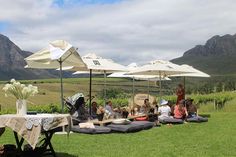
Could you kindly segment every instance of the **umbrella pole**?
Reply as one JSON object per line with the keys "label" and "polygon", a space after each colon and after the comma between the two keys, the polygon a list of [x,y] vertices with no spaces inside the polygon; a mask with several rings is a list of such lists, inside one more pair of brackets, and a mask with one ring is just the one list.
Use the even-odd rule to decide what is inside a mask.
{"label": "umbrella pole", "polygon": [[161,72],[159,72],[159,88],[160,92],[159,90],[160,99],[160,101],[162,96],[162,92],[161,79]]}
{"label": "umbrella pole", "polygon": [[106,104],[106,71],[104,69],[104,96],[105,106]]}
{"label": "umbrella pole", "polygon": [[92,101],[91,99],[92,95],[91,97],[91,92],[92,88],[91,90],[92,84],[92,69],[90,69],[90,77],[89,90],[89,113],[91,117],[91,101]]}
{"label": "umbrella pole", "polygon": [[185,89],[186,77],[185,76],[183,77],[184,81],[184,99],[186,99],[185,94]]}
{"label": "umbrella pole", "polygon": [[63,113],[64,111],[64,107],[63,94],[63,87],[62,74],[62,64],[61,57],[59,61],[60,67],[60,78],[61,92],[61,104],[62,108],[61,112]]}
{"label": "umbrella pole", "polygon": [[133,78],[132,83],[132,88],[133,100],[133,105],[134,103],[134,80],[135,82],[134,77],[133,75],[132,80]]}
{"label": "umbrella pole", "polygon": [[148,98],[149,100],[150,90],[150,86],[149,77],[148,79]]}

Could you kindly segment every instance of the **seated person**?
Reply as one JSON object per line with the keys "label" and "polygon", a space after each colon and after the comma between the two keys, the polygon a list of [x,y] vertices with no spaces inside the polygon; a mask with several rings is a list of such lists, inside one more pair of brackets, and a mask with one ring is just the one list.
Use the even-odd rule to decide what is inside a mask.
{"label": "seated person", "polygon": [[98,120],[101,121],[102,121],[104,116],[105,110],[102,106],[100,106],[97,108],[97,112],[96,112]]}
{"label": "seated person", "polygon": [[171,109],[168,105],[168,101],[164,100],[163,99],[160,103],[160,107],[158,109],[158,115],[159,115],[158,119],[160,123],[165,123],[169,124],[176,123],[182,123],[184,122],[180,119],[176,119],[171,116]]}
{"label": "seated person", "polygon": [[168,105],[171,109],[171,113],[169,114],[172,116],[174,116],[174,110],[175,104],[173,104],[169,101],[168,100]]}
{"label": "seated person", "polygon": [[149,99],[146,99],[145,98],[144,103],[140,108],[140,109],[139,113],[146,114],[149,112],[150,108],[150,106]]}
{"label": "seated person", "polygon": [[122,118],[127,118],[129,114],[128,110],[124,107],[122,109],[121,115],[122,113]]}
{"label": "seated person", "polygon": [[105,109],[105,113],[107,116],[107,118],[113,117],[114,115],[114,113],[112,105],[112,101],[109,100],[106,104]]}
{"label": "seated person", "polygon": [[121,118],[122,116],[122,109],[120,107],[116,107],[118,108],[113,109],[114,115],[116,118]]}
{"label": "seated person", "polygon": [[194,122],[204,122],[208,121],[208,119],[200,116],[198,116],[198,113],[196,105],[193,104],[193,99],[188,98],[186,101],[186,108],[188,113],[187,120],[187,121]]}
{"label": "seated person", "polygon": [[179,100],[179,103],[175,105],[174,110],[174,118],[179,119],[183,119],[184,120],[188,115],[187,110],[185,106],[185,101],[183,98],[180,102]]}
{"label": "seated person", "polygon": [[154,109],[153,113],[156,114],[158,113],[158,107],[159,107],[156,100],[154,102],[153,100],[152,107]]}
{"label": "seated person", "polygon": [[95,102],[92,102],[91,107],[91,116],[93,119],[97,118],[97,111],[98,109],[97,102],[93,101]]}
{"label": "seated person", "polygon": [[159,118],[158,116],[159,121],[162,121],[167,118],[170,118],[171,109],[170,108],[167,104],[168,104],[168,101],[164,100],[161,100],[160,105],[159,109],[158,107],[158,112]]}

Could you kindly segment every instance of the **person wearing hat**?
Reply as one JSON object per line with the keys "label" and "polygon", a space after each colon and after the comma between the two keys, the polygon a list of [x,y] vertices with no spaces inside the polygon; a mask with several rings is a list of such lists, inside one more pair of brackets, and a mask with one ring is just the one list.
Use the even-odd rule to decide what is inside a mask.
{"label": "person wearing hat", "polygon": [[181,100],[180,100],[178,104],[175,105],[174,110],[174,118],[179,119],[185,119],[188,115],[187,110],[185,106],[185,100],[183,99]]}
{"label": "person wearing hat", "polygon": [[198,111],[196,105],[193,104],[193,102],[194,100],[190,98],[187,98],[185,104],[186,104],[186,108],[188,113],[187,120],[189,122],[207,122],[208,120],[208,119],[204,117],[198,116]]}
{"label": "person wearing hat", "polygon": [[159,114],[158,119],[161,123],[162,122],[166,119],[169,119],[170,117],[171,109],[168,105],[168,101],[164,100],[161,100],[160,105],[160,107],[158,109],[158,116]]}
{"label": "person wearing hat", "polygon": [[181,119],[176,119],[172,117],[174,116],[171,116],[171,109],[168,104],[169,104],[169,102],[165,100],[161,100],[160,105],[160,107],[158,109],[158,115],[159,115],[158,119],[160,123],[169,125],[174,124],[182,124],[183,122],[183,120]]}

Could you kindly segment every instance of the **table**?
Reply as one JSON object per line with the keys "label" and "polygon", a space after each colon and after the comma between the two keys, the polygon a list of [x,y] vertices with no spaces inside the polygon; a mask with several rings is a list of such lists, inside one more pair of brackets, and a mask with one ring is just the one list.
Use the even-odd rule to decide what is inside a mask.
{"label": "table", "polygon": [[[97,119],[89,121],[91,122],[95,125],[98,125],[103,126],[108,124],[112,122],[114,119],[109,119],[101,121],[99,121]],[[148,115],[142,114],[138,115],[128,116],[127,119],[132,120],[136,118],[147,116]]]}
{"label": "table", "polygon": [[[14,133],[15,141],[16,139],[17,148],[21,153],[22,151],[22,147],[24,140],[25,140],[34,150],[39,141],[39,138],[43,135],[45,136],[44,140],[40,146],[42,146],[44,151],[49,151],[51,155],[56,156],[54,150],[50,141],[54,133],[56,128],[61,127],[68,125],[70,128],[71,124],[71,116],[68,114],[45,114],[27,115],[23,116],[12,114],[8,114],[4,115],[0,115],[0,129],[4,130],[6,126],[12,129]],[[19,139],[19,136],[21,136],[21,139]]]}

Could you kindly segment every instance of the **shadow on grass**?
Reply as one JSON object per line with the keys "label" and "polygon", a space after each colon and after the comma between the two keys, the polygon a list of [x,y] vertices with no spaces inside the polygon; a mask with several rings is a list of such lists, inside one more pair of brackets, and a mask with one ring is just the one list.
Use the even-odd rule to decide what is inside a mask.
{"label": "shadow on grass", "polygon": [[58,157],[80,157],[77,155],[73,155],[66,153],[61,152],[57,152],[56,155]]}

